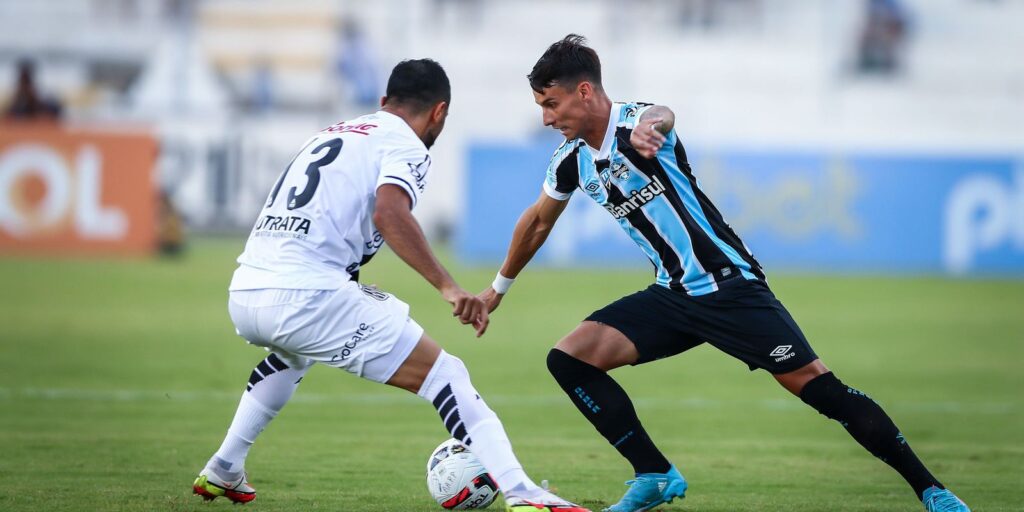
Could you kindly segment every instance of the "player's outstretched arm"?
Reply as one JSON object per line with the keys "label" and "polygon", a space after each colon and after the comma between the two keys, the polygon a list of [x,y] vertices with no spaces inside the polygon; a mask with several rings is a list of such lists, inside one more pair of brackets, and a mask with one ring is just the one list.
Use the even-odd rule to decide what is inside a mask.
{"label": "player's outstretched arm", "polygon": [[649,108],[643,113],[632,131],[630,138],[630,144],[642,156],[648,159],[653,158],[666,141],[666,137],[674,127],[675,115],[668,107],[657,105]]}
{"label": "player's outstretched arm", "polygon": [[400,186],[389,184],[378,187],[373,221],[390,248],[406,263],[420,274],[438,290],[444,299],[453,305],[453,314],[464,324],[473,324],[479,337],[485,332],[489,321],[488,312],[483,301],[460,287],[436,258],[411,210],[411,198]]}
{"label": "player's outstretched arm", "polygon": [[[525,210],[516,224],[506,258],[498,274],[510,281],[517,276],[532,258],[545,241],[558,218],[568,204],[568,200],[557,200],[542,192],[536,202]],[[507,288],[503,290],[496,290],[493,284],[479,295],[487,305],[487,311],[491,312],[498,307]]]}

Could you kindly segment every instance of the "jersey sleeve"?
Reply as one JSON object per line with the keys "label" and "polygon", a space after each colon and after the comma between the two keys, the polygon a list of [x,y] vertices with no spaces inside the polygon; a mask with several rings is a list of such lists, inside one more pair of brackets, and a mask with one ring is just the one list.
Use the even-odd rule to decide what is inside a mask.
{"label": "jersey sleeve", "polygon": [[[624,103],[620,111],[618,126],[628,130],[627,137],[636,126],[643,115],[651,108],[655,106],[653,103],[633,102],[631,103]],[[677,134],[673,128],[666,136],[666,140],[659,152],[674,152],[674,147],[677,140]]]}
{"label": "jersey sleeve", "polygon": [[634,128],[639,120],[645,112],[655,105],[654,104],[639,102],[624,103],[620,111],[620,118],[618,122],[619,126],[624,126],[630,130]]}
{"label": "jersey sleeve", "polygon": [[420,197],[425,190],[431,161],[429,153],[421,144],[408,143],[396,145],[392,147],[385,148],[381,163],[381,168],[375,189],[386,184],[396,185],[403,189],[410,197],[412,208],[416,206]]}
{"label": "jersey sleeve", "polygon": [[579,181],[579,144],[576,140],[564,143],[554,154],[549,164],[543,186],[545,193],[552,198],[561,201],[568,200],[574,190],[578,187]]}

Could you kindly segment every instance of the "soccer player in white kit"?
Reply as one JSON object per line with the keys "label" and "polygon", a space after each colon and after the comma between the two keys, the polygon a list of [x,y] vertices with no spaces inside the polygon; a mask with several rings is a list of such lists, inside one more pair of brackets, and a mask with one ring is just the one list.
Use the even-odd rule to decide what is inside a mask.
{"label": "soccer player in white kit", "polygon": [[463,324],[471,324],[479,336],[485,332],[489,319],[483,301],[460,287],[436,259],[411,211],[426,188],[432,162],[428,151],[444,127],[450,100],[450,84],[442,67],[431,59],[401,61],[393,70],[378,112],[328,127],[308,140],[275,184],[253,228],[230,285],[229,312],[239,335],[250,343],[266,348],[271,354],[254,369],[223,443],[193,483],[193,491],[209,500],[222,496],[239,504],[255,499],[255,489],[248,483],[244,469],[245,457],[256,438],[289,400],[305,373],[317,361],[371,380],[415,392],[434,405],[451,435],[470,447],[500,487],[509,510],[589,512],[538,487],[522,470],[500,421],[475,390],[463,361],[443,351],[409,315],[409,306],[392,295],[357,283],[358,272],[384,243],[439,291]]}

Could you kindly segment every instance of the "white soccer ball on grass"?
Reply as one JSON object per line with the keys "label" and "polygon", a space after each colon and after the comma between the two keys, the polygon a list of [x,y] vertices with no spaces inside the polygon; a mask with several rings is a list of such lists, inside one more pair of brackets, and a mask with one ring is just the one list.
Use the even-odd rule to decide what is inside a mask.
{"label": "white soccer ball on grass", "polygon": [[498,492],[497,485],[480,462],[465,445],[455,439],[449,439],[441,444],[434,450],[427,463],[427,483],[430,494],[443,508],[453,510],[483,509],[489,506],[494,500]]}

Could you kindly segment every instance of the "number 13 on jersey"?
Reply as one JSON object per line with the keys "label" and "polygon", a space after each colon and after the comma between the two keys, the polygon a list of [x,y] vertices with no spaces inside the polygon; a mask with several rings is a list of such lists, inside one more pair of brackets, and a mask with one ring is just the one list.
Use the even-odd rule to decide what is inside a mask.
{"label": "number 13 on jersey", "polygon": [[[293,210],[301,208],[307,204],[313,197],[320,182],[320,169],[332,163],[338,156],[343,145],[343,139],[338,138],[325,141],[310,152],[315,156],[323,153],[321,157],[307,165],[305,172],[308,181],[300,193],[297,187],[293,187],[288,191],[287,210]],[[265,207],[270,208],[276,200],[281,187],[292,168],[295,158],[293,160],[281,175],[274,187],[269,197]],[[299,154],[301,155],[305,148]]]}

